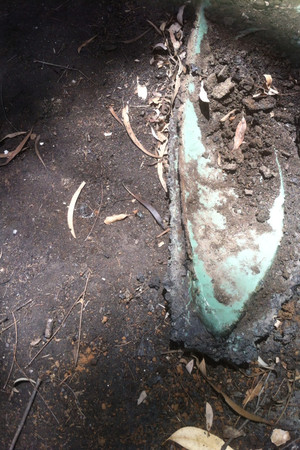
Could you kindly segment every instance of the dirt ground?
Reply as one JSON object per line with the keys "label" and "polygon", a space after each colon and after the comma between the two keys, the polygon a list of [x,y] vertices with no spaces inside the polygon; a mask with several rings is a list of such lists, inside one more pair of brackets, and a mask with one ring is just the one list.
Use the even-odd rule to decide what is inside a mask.
{"label": "dirt ground", "polygon": [[[154,161],[135,146],[122,125],[109,113],[110,106],[121,119],[123,107],[128,103],[130,122],[137,137],[150,152],[154,153],[158,145],[151,132],[156,106],[137,97],[137,80],[148,88],[148,97],[170,98],[171,83],[167,64],[150,64],[154,45],[163,41],[149,20],[157,26],[175,21],[180,2],[138,1],[25,1],[1,2],[1,75],[0,138],[18,131],[33,132],[40,140],[29,139],[23,151],[0,170],[1,227],[0,246],[0,349],[3,363],[1,369],[0,438],[1,448],[9,448],[30,398],[36,380],[42,381],[16,445],[20,449],[88,448],[123,449],[162,448],[165,440],[177,429],[184,426],[205,427],[205,406],[208,401],[214,410],[214,420],[211,432],[225,440],[232,435],[224,427],[243,427],[239,437],[229,444],[236,449],[273,449],[270,437],[274,427],[289,431],[292,444],[281,448],[296,449],[299,442],[299,329],[300,308],[298,300],[299,280],[293,284],[290,298],[278,316],[278,326],[268,338],[260,343],[261,357],[270,368],[261,367],[255,362],[245,368],[207,362],[208,375],[215,385],[239,404],[258,386],[246,408],[271,422],[271,426],[246,420],[237,415],[194,367],[190,375],[185,366],[193,357],[170,341],[170,313],[163,294],[169,256],[168,237],[149,212],[125,190],[124,185],[155,207],[167,228],[169,219],[168,198],[160,183]],[[262,127],[259,123],[265,112],[257,111],[250,137],[261,158],[254,167],[252,159],[246,162],[253,173],[250,186],[240,177],[241,191],[253,190],[247,200],[249,207],[253,196],[263,196],[254,180],[262,165],[274,164],[268,152],[262,153],[267,136],[281,137],[276,123],[283,124],[291,144],[284,148],[285,171],[290,171],[290,187],[294,203],[288,206],[296,210],[299,179],[295,124],[299,115],[299,74],[283,56],[251,34],[238,41],[219,25],[216,34],[211,35],[211,45],[222,49],[224,59],[215,70],[235,60],[236,67],[252,66],[247,77],[237,70],[236,77],[247,78],[238,91],[248,95],[261,75],[272,67],[275,87],[281,92],[274,116]],[[74,215],[75,240],[68,228],[67,219],[68,205],[82,182],[86,183],[77,200]],[[185,10],[182,48],[184,51],[195,16],[190,4]],[[216,128],[210,135],[227,143],[233,136],[238,116],[223,131]],[[1,141],[1,153],[14,150],[25,136],[21,135]],[[124,220],[106,226],[104,219],[115,214],[129,214]],[[284,281],[292,275],[287,259],[283,259],[281,270]],[[299,231],[294,218],[290,240],[297,238]],[[49,339],[44,335],[49,319],[54,325]],[[297,255],[284,256],[294,263]],[[175,107],[181,105],[179,93]],[[176,448],[168,442],[165,448]],[[244,52],[244,61],[237,58]],[[279,182],[271,179],[270,186]]]}

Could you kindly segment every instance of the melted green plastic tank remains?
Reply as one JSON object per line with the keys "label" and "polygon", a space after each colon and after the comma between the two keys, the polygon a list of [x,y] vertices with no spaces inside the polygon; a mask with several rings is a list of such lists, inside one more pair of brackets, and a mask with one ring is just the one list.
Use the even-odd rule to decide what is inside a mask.
{"label": "melted green plastic tank remains", "polygon": [[[229,333],[240,318],[247,303],[251,298],[264,278],[274,259],[283,234],[284,205],[284,186],[282,173],[277,157],[277,152],[274,148],[274,154],[277,164],[280,182],[277,196],[269,208],[268,230],[263,232],[253,228],[245,229],[242,233],[236,229],[231,229],[222,213],[216,209],[218,205],[229,205],[235,201],[237,197],[233,188],[228,188],[224,195],[224,190],[218,190],[218,182],[214,190],[208,182],[214,176],[226,184],[226,176],[221,169],[212,167],[210,153],[203,145],[196,110],[197,106],[187,97],[184,107],[182,134],[183,160],[181,169],[188,178],[190,167],[197,168],[198,175],[195,180],[201,208],[196,211],[189,209],[189,198],[191,194],[187,184],[182,196],[186,213],[186,234],[192,254],[193,272],[190,278],[190,301],[196,306],[202,321],[210,332],[219,336]],[[199,9],[193,52],[196,57],[200,52],[202,39],[207,31],[207,26],[204,15],[204,8],[208,4],[204,1]],[[209,223],[214,230],[213,234],[215,239],[226,234],[229,248],[223,247],[214,252],[209,252],[209,242],[205,244],[203,230]],[[195,87],[192,78],[189,85],[190,94],[194,93]],[[250,268],[256,267],[255,272]]]}

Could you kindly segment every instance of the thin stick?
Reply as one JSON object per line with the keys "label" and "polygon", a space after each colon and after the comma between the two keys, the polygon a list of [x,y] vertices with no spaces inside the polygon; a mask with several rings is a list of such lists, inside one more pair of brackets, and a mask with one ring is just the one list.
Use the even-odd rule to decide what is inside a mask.
{"label": "thin stick", "polygon": [[[2,330],[1,329],[0,335],[5,331],[14,325],[14,323],[11,324]],[[16,323],[17,323],[21,320],[18,319]]]}
{"label": "thin stick", "polygon": [[14,308],[14,312],[16,312],[20,310],[21,309],[26,306],[34,300],[31,299],[29,300],[25,303],[21,305],[15,309]]}
{"label": "thin stick", "polygon": [[[59,425],[60,423],[59,421],[51,409],[48,405],[44,398],[40,392],[37,392],[38,395],[41,399],[45,405],[46,407],[54,418]],[[15,362],[15,363],[17,367],[20,371],[28,380],[33,387],[35,386],[35,382],[29,378],[29,377],[23,369],[24,368],[21,368],[16,359]],[[11,394],[12,396],[12,393]]]}
{"label": "thin stick", "polygon": [[82,323],[83,308],[84,302],[82,298],[80,300],[81,305],[80,314],[79,329],[78,336],[78,340],[76,352],[75,359],[75,367],[77,366],[80,344],[81,335]]}
{"label": "thin stick", "polygon": [[148,33],[151,29],[150,27],[149,29],[148,29],[138,36],[132,39],[128,40],[119,41],[120,43],[129,44],[136,42],[138,40]]}
{"label": "thin stick", "polygon": [[12,312],[13,320],[14,320],[15,332],[15,342],[13,350],[13,358],[11,366],[5,383],[3,387],[3,389],[6,389],[6,387],[10,378],[13,368],[14,364],[16,360],[16,356],[18,337],[17,326],[16,319],[14,313],[15,312]]}
{"label": "thin stick", "polygon": [[35,140],[34,146],[35,148],[35,152],[39,159],[43,165],[46,170],[47,168],[42,158],[38,149],[38,144],[40,139],[40,135],[38,135]]}
{"label": "thin stick", "polygon": [[85,241],[87,240],[93,231],[99,217],[103,202],[103,184],[101,187],[101,198],[99,207],[99,211],[92,226],[90,231],[85,239]]}
{"label": "thin stick", "polygon": [[84,292],[80,294],[80,295],[75,301],[70,308],[59,326],[48,341],[45,344],[35,355],[29,362],[25,367],[26,368],[28,368],[37,357],[44,349],[54,338],[56,335],[60,330],[69,316],[72,311],[81,298]]}
{"label": "thin stick", "polygon": [[82,325],[82,318],[83,312],[84,300],[87,289],[87,287],[91,273],[89,270],[84,290],[81,299],[78,301],[81,303],[80,318],[79,326],[78,341],[77,349],[75,359],[75,368],[77,365],[79,353],[80,344]]}
{"label": "thin stick", "polygon": [[20,423],[15,434],[12,442],[9,448],[9,450],[13,450],[15,447],[17,441],[24,425],[31,408],[38,390],[40,385],[42,381],[39,377],[36,382],[35,386],[28,403],[23,415]]}
{"label": "thin stick", "polygon": [[295,379],[295,372],[294,374],[294,378],[293,380],[291,388],[290,386],[290,391],[287,397],[287,400],[285,405],[280,415],[276,421],[274,425],[275,427],[281,419],[285,412],[288,406],[291,399],[291,397],[294,391]]}
{"label": "thin stick", "polygon": [[[261,401],[261,395],[267,383],[271,373],[271,371],[270,370],[264,382],[264,384],[261,391],[258,396],[256,407],[254,411],[254,414],[256,414],[260,408]],[[221,450],[226,450],[227,446],[236,438],[233,437],[231,438],[230,438],[222,445]],[[240,431],[248,424],[249,420],[250,419],[246,419],[240,426],[238,429]],[[239,417],[237,420],[238,420],[241,418]]]}
{"label": "thin stick", "polygon": [[156,236],[156,238],[160,238],[161,237],[170,231],[170,228],[167,228],[167,229],[163,231],[163,232]]}
{"label": "thin stick", "polygon": [[63,69],[67,70],[76,71],[82,74],[85,78],[89,79],[82,71],[76,68],[74,68],[67,66],[57,64],[49,62],[38,60],[34,60],[34,63],[38,63],[46,65]]}

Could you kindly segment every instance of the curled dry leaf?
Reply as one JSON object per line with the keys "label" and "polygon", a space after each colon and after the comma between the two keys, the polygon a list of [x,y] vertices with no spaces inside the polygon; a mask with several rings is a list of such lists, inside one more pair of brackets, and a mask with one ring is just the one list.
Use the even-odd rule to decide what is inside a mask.
{"label": "curled dry leaf", "polygon": [[160,29],[151,21],[147,19],[146,21],[156,30],[159,35],[162,35],[162,33]]}
{"label": "curled dry leaf", "polygon": [[75,205],[80,193],[84,186],[85,186],[86,182],[83,181],[80,185],[79,187],[73,195],[70,203],[68,207],[67,220],[68,226],[70,230],[73,237],[76,238],[76,237],[73,224],[73,217]]}
{"label": "curled dry leaf", "polygon": [[170,35],[170,39],[172,43],[173,48],[175,53],[177,53],[177,52],[181,46],[182,42],[181,43],[182,35],[181,25],[177,22],[173,24],[168,28],[168,31]]}
{"label": "curled dry leaf", "polygon": [[113,117],[123,126],[125,125],[123,123],[114,110],[112,106],[110,106],[109,109],[110,112]]}
{"label": "curled dry leaf", "polygon": [[15,386],[20,383],[23,382],[30,382],[32,384],[37,384],[35,383],[37,382],[32,379],[27,378],[23,377],[22,378],[18,378],[18,379],[14,381],[13,385]]}
{"label": "curled dry leaf", "polygon": [[266,369],[270,370],[274,370],[274,366],[273,365],[269,365],[259,356],[258,355],[258,359],[257,361],[259,366]]}
{"label": "curled dry leaf", "polygon": [[271,442],[278,447],[284,444],[291,439],[289,432],[279,429],[274,429],[271,436]]}
{"label": "curled dry leaf", "polygon": [[10,139],[16,137],[20,135],[26,134],[26,132],[22,132],[24,131],[20,132],[16,132],[8,134],[1,139],[0,142],[5,141],[3,140]]}
{"label": "curled dry leaf", "polygon": [[[210,449],[211,450],[220,450],[222,446],[225,442],[218,437],[202,429],[194,427],[183,427],[171,435],[167,440],[171,440],[176,443],[188,450]],[[234,450],[229,446],[225,447],[229,450]]]}
{"label": "curled dry leaf", "polygon": [[237,126],[235,134],[234,141],[233,151],[238,150],[244,139],[245,134],[247,127],[246,121],[244,117],[242,117],[242,118],[238,125]]}
{"label": "curled dry leaf", "polygon": [[161,157],[157,164],[157,170],[159,179],[162,186],[165,192],[167,192],[168,191],[166,182],[163,176],[163,159],[162,159],[165,153],[165,151],[168,141],[165,141],[161,146],[160,145],[159,154]]}
{"label": "curled dry leaf", "polygon": [[155,50],[159,50],[168,51],[168,50],[167,46],[163,43],[157,43],[159,44],[155,44],[152,49]]}
{"label": "curled dry leaf", "polygon": [[128,214],[126,214],[122,213],[124,214],[119,214],[111,216],[106,217],[106,220],[105,218],[104,222],[106,225],[111,224],[118,221],[121,221],[128,217]]}
{"label": "curled dry leaf", "polygon": [[199,97],[202,102],[209,103],[209,99],[208,98],[207,93],[204,88],[204,83],[202,79],[200,86],[200,90]]}
{"label": "curled dry leaf", "polygon": [[82,49],[83,48],[93,41],[98,35],[97,34],[95,35],[82,43],[78,48],[78,53],[79,55]]}
{"label": "curled dry leaf", "polygon": [[268,74],[264,74],[264,75],[266,82],[267,88],[270,88],[272,85],[273,79],[272,81],[272,76]]}
{"label": "curled dry leaf", "polygon": [[206,428],[209,432],[212,427],[213,421],[213,410],[210,404],[211,403],[206,402]]}
{"label": "curled dry leaf", "polygon": [[[32,130],[24,137],[24,138],[21,142],[16,148],[15,150],[11,151],[6,154],[0,154],[0,158],[4,158],[7,159],[3,162],[0,161],[0,166],[3,166],[8,164],[23,148],[30,137],[31,136]],[[20,135],[18,134],[13,133],[12,135],[8,135],[3,138],[2,140],[6,139],[8,137],[14,137]]]}
{"label": "curled dry leaf", "polygon": [[184,10],[186,5],[184,5],[180,7],[177,14],[177,22],[181,25],[183,25],[183,16]]}
{"label": "curled dry leaf", "polygon": [[153,154],[147,150],[145,148],[139,141],[136,137],[133,131],[129,120],[128,109],[128,105],[127,105],[123,108],[122,112],[122,116],[125,127],[128,134],[134,144],[142,151],[149,156],[153,157],[154,158],[161,158],[157,155]]}
{"label": "curled dry leaf", "polygon": [[148,210],[152,215],[155,219],[158,224],[165,230],[165,226],[161,217],[157,210],[149,203],[136,194],[132,193],[123,183],[123,186],[131,196],[132,196]]}
{"label": "curled dry leaf", "polygon": [[191,374],[194,366],[194,359],[191,359],[185,366],[187,371],[188,371],[189,374]]}
{"label": "curled dry leaf", "polygon": [[166,22],[162,22],[159,28],[160,28],[160,29],[163,33],[166,27],[167,22],[166,24]]}

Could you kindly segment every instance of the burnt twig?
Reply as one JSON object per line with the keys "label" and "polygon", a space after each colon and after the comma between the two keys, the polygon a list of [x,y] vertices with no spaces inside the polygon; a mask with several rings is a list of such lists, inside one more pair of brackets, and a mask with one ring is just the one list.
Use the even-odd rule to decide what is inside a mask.
{"label": "burnt twig", "polygon": [[16,319],[14,313],[15,312],[12,312],[13,320],[14,320],[15,332],[15,343],[13,349],[13,358],[11,366],[5,383],[3,387],[3,389],[6,389],[6,387],[10,378],[16,358],[17,344],[18,340],[17,325]]}
{"label": "burnt twig", "polygon": [[39,377],[36,382],[35,386],[28,403],[23,415],[20,423],[15,434],[12,442],[9,448],[9,450],[13,450],[15,447],[17,441],[24,425],[31,408],[38,390],[42,380]]}
{"label": "burnt twig", "polygon": [[87,289],[87,287],[91,273],[89,270],[84,290],[82,296],[79,301],[81,303],[80,318],[79,327],[78,338],[78,342],[75,359],[75,368],[77,365],[79,352],[81,335],[82,325],[82,316],[83,312],[84,300]]}

